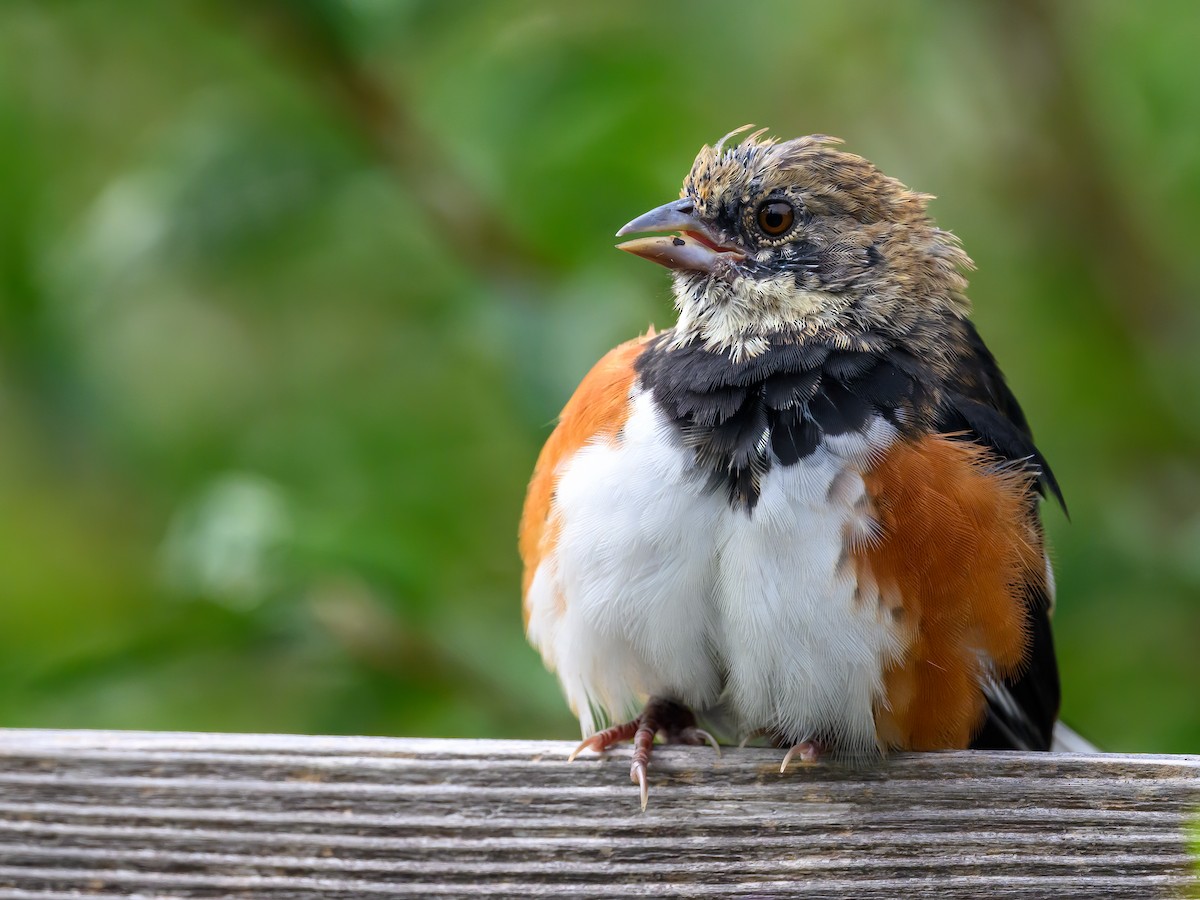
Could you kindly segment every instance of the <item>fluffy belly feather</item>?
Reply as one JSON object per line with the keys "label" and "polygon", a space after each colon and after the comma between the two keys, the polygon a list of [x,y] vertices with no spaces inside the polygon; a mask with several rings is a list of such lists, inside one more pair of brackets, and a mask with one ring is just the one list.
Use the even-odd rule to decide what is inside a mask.
{"label": "fluffy belly feather", "polygon": [[861,577],[850,550],[874,527],[861,473],[896,434],[881,418],[862,432],[831,438],[793,466],[773,466],[763,477],[760,497],[752,511],[729,504],[646,393],[634,397],[632,414],[619,437],[587,446],[566,463],[558,478],[550,519],[558,540],[536,570],[529,592],[529,635],[559,677],[586,735],[608,720],[631,718],[649,696],[674,697],[695,709],[731,713],[741,731],[772,730],[793,741],[819,737],[849,751],[876,746],[874,711],[882,696],[884,669],[901,652],[900,637]]}

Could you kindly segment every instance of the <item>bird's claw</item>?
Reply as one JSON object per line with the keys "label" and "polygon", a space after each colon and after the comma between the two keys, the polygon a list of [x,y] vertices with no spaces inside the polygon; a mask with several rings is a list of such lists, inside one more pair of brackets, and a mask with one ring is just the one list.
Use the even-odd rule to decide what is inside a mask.
{"label": "bird's claw", "polygon": [[722,758],[722,752],[719,744],[715,737],[707,731],[698,727],[692,726],[683,729],[679,732],[678,739],[680,743],[696,746],[703,744],[708,744],[716,753],[718,758]]}
{"label": "bird's claw", "polygon": [[780,768],[780,774],[784,774],[789,764],[793,758],[798,758],[804,764],[812,764],[818,761],[822,752],[822,746],[816,741],[809,740],[797,743],[788,750],[783,758]]}
{"label": "bird's claw", "polygon": [[648,803],[648,791],[647,768],[646,763],[639,759],[635,759],[631,765],[630,774],[631,781],[639,786],[640,803],[642,812],[646,811]]}
{"label": "bird's claw", "polygon": [[594,744],[594,735],[580,742],[568,756],[568,762],[573,762],[580,753],[587,749],[597,750]]}

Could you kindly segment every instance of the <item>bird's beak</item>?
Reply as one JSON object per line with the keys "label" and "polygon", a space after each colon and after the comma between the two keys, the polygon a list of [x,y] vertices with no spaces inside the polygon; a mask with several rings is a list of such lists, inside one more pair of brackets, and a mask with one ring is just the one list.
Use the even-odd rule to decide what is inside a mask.
{"label": "bird's beak", "polygon": [[684,198],[656,208],[632,220],[617,232],[618,237],[640,232],[678,232],[678,235],[664,235],[638,238],[617,244],[617,248],[673,269],[712,272],[719,261],[733,261],[743,259],[745,254],[735,248],[722,245],[719,239],[694,213],[694,205],[692,199]]}

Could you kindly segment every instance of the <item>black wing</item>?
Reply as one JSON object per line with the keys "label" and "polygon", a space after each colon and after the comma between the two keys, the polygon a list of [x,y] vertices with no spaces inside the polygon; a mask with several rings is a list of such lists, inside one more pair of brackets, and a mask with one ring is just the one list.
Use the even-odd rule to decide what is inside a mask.
{"label": "black wing", "polygon": [[[993,358],[971,322],[963,321],[965,352],[954,376],[950,381],[937,414],[937,429],[987,446],[1002,460],[1035,473],[1040,494],[1052,496],[1066,509],[1061,490],[1046,460],[1035,445],[1025,416]],[[1052,597],[1047,575],[1023,585],[1031,641],[1030,658],[1018,674],[1002,679],[992,678],[984,685],[988,704],[986,720],[971,747],[978,749],[1049,749],[1060,702],[1060,687],[1050,620]],[[1037,498],[1031,491],[1029,514],[1041,533]]]}
{"label": "black wing", "polygon": [[963,432],[967,437],[992,449],[1001,459],[1021,465],[1036,473],[1042,496],[1053,496],[1066,513],[1067,509],[1064,497],[1050,466],[1035,445],[1026,417],[999,368],[994,357],[970,321],[964,319],[966,349],[939,411],[938,428],[947,433]]}

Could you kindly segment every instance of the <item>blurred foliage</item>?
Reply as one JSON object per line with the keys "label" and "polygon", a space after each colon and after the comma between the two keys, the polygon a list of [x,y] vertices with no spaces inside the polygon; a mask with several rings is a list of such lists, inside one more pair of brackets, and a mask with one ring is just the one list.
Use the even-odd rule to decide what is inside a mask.
{"label": "blurred foliage", "polygon": [[1047,509],[1059,580],[1058,632],[1069,721],[1111,750],[1200,750],[1200,253],[1200,9],[1191,0],[850,3],[444,3],[433,0],[223,0],[127,5],[79,0],[9,0],[0,7],[0,717],[2,725],[566,737],[576,728],[520,627],[515,530],[525,481],[554,415],[589,365],[612,344],[671,317],[665,273],[610,249],[616,226],[672,196],[698,147],[749,121],[782,135],[832,133],[914,187],[940,195],[934,211],[974,255],[976,317],[1025,405],[1071,503],[1072,522]]}

